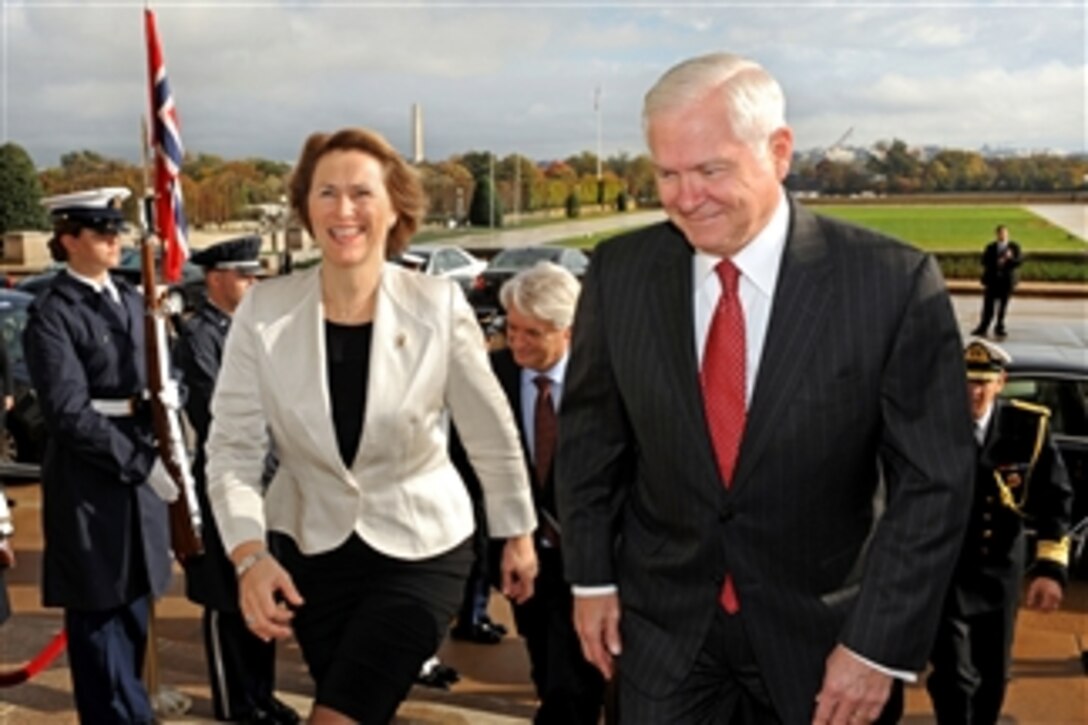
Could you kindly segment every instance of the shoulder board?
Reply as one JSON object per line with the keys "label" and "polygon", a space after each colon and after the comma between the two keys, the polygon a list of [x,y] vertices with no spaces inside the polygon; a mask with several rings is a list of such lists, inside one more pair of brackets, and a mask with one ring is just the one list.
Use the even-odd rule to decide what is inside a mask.
{"label": "shoulder board", "polygon": [[1033,413],[1048,418],[1051,416],[1051,411],[1047,406],[1031,403],[1016,399],[1010,399],[1009,401],[1013,407],[1024,411]]}

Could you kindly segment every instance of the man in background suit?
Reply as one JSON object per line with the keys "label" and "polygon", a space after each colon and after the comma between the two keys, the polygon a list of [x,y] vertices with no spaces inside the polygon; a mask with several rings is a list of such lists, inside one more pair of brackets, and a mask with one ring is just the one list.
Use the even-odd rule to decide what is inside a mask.
{"label": "man in background suit", "polygon": [[984,287],[984,299],[980,322],[971,334],[978,336],[986,336],[996,309],[996,323],[994,331],[998,337],[1006,337],[1005,317],[1009,299],[1017,281],[1017,269],[1022,263],[1020,245],[1016,242],[1010,240],[1006,225],[998,225],[995,230],[996,239],[987,244],[981,258],[983,268],[982,283]]}
{"label": "man in background suit", "polygon": [[[531,665],[531,674],[541,704],[533,720],[538,725],[597,725],[602,708],[603,678],[583,657],[572,621],[572,595],[564,577],[561,556],[562,542],[555,505],[554,453],[557,440],[557,412],[564,388],[571,327],[580,286],[576,278],[565,267],[544,261],[506,281],[499,295],[505,312],[507,347],[491,353],[490,362],[514,413],[533,490],[539,525],[533,537],[540,566],[533,598],[512,607],[519,634],[525,638]],[[471,485],[474,474],[459,454],[461,472]]]}
{"label": "man in background suit", "polygon": [[[972,340],[965,349],[971,415],[975,422],[978,464],[968,532],[946,601],[931,659],[933,667],[926,681],[938,723],[945,725],[993,725],[999,718],[1008,680],[1016,617],[1025,570],[1030,574],[1024,602],[1027,608],[1047,612],[1059,608],[1068,576],[1070,519],[1073,493],[1063,460],[1049,432],[1049,408],[1020,401],[999,399],[1011,358],[1005,350],[984,340]],[[1035,531],[1035,549],[1031,565],[1027,566],[1026,525]]]}
{"label": "man in background suit", "polygon": [[262,270],[259,261],[261,237],[253,235],[221,241],[194,254],[190,260],[204,269],[206,298],[195,315],[186,322],[175,350],[175,362],[188,389],[185,412],[198,437],[193,472],[203,525],[204,554],[185,560],[187,598],[204,606],[202,622],[205,647],[215,718],[224,721],[292,725],[300,720],[298,714],[274,697],[275,641],[265,642],[249,631],[240,612],[235,570],[223,548],[207,497],[205,469],[205,445],[211,423],[210,405],[221,363],[223,349],[233,313]]}
{"label": "man in background suit", "polygon": [[794,145],[779,84],[753,60],[716,53],[685,62],[664,74],[645,99],[644,126],[668,222],[599,245],[585,279],[576,318],[561,418],[557,487],[566,576],[575,588],[575,620],[585,654],[608,678],[619,673],[619,715],[622,723],[863,723],[879,721],[896,679],[913,680],[925,664],[963,533],[970,498],[974,449],[968,417],[960,338],[945,286],[932,258],[882,235],[816,216],[789,200],[783,189]]}

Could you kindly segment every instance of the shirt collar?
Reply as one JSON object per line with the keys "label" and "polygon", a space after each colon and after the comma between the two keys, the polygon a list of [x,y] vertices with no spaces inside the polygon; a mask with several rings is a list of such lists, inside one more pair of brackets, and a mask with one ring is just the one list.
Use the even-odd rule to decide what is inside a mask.
{"label": "shirt collar", "polygon": [[985,437],[985,432],[987,431],[995,409],[996,405],[995,403],[991,403],[980,418],[975,421],[976,438],[982,443]]}
{"label": "shirt collar", "polygon": [[120,295],[110,276],[107,274],[103,282],[85,276],[76,272],[70,267],[66,267],[64,271],[75,280],[90,287],[97,293],[101,293],[104,291],[108,294],[116,301],[120,301]]}
{"label": "shirt collar", "polygon": [[522,379],[524,383],[533,384],[534,379],[540,375],[544,375],[550,379],[553,385],[561,385],[565,378],[565,374],[569,358],[569,347],[567,351],[551,368],[542,371],[538,371],[527,368],[522,368]]}
{"label": "shirt collar", "polygon": [[[772,296],[776,283],[783,251],[786,243],[790,219],[790,207],[784,190],[780,188],[778,202],[767,225],[731,259],[745,277],[763,294],[768,297]],[[714,271],[716,266],[723,258],[696,250],[694,261],[697,279],[701,285]]]}

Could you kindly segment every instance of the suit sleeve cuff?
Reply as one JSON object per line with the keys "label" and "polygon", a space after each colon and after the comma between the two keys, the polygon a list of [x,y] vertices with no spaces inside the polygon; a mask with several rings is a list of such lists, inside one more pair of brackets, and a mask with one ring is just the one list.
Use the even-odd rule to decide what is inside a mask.
{"label": "suit sleeve cuff", "polygon": [[908,683],[916,683],[918,679],[917,673],[893,669],[884,666],[874,662],[860,655],[849,648],[845,648],[848,653],[867,666],[893,678],[901,680]]}

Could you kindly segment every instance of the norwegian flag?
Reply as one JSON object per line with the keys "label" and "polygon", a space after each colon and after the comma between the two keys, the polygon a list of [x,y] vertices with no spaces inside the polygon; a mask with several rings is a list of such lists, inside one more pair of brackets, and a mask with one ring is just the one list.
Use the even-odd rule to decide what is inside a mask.
{"label": "norwegian flag", "polygon": [[153,11],[145,8],[145,25],[148,48],[148,61],[151,108],[151,143],[154,155],[155,219],[158,234],[164,245],[163,275],[166,282],[177,282],[181,277],[182,267],[189,255],[187,239],[187,225],[180,179],[180,174],[184,151],[181,139],[176,109],[167,78],[163,54]]}

